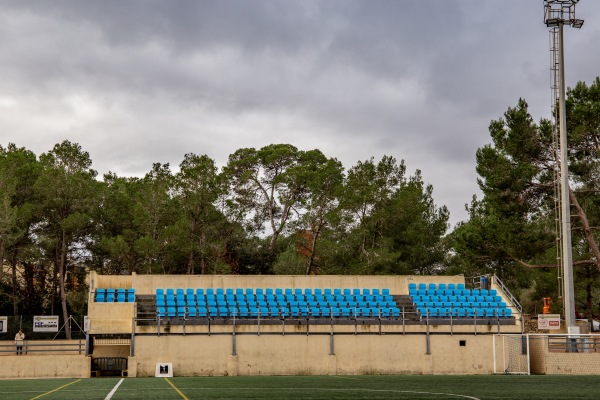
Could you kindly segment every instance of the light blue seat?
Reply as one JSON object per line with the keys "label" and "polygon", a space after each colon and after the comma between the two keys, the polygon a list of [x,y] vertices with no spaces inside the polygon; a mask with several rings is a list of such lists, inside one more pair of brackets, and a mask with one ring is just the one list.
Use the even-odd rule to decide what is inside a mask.
{"label": "light blue seat", "polygon": [[239,316],[242,317],[248,317],[249,315],[249,308],[244,306],[240,307],[239,308]]}
{"label": "light blue seat", "polygon": [[265,291],[265,295],[274,295],[274,291],[273,288],[266,288]]}
{"label": "light blue seat", "polygon": [[157,288],[155,292],[156,295],[159,296],[164,296],[165,293],[163,288]]}
{"label": "light blue seat", "polygon": [[351,289],[347,288],[344,288],[343,291],[343,295],[346,296],[351,296],[352,294]]}
{"label": "light blue seat", "polygon": [[245,292],[247,296],[248,295],[254,294],[253,288],[246,288]]}
{"label": "light blue seat", "polygon": [[217,317],[218,315],[218,308],[216,307],[209,307],[208,310],[208,316],[212,318]]}
{"label": "light blue seat", "polygon": [[205,307],[198,307],[198,316],[201,317],[207,317],[208,315],[208,309]]}
{"label": "light blue seat", "polygon": [[290,288],[285,288],[284,292],[286,296],[292,296],[294,294],[292,289]]}
{"label": "light blue seat", "polygon": [[508,308],[503,308],[505,309],[502,309],[503,316],[506,317],[511,317],[512,315],[512,309]]}
{"label": "light blue seat", "polygon": [[283,289],[281,288],[275,288],[275,295],[278,296],[283,296]]}
{"label": "light blue seat", "polygon": [[118,293],[117,296],[117,302],[122,303],[124,303],[126,299],[125,293]]}
{"label": "light blue seat", "polygon": [[225,290],[225,294],[228,295],[232,295],[233,297],[234,293],[235,293],[233,288],[226,288]]}
{"label": "light blue seat", "polygon": [[176,308],[174,307],[167,307],[167,316],[170,317],[175,317],[177,313]]}
{"label": "light blue seat", "polygon": [[259,313],[259,311],[258,307],[250,307],[249,309],[249,313],[250,317],[258,317]]}
{"label": "light blue seat", "polygon": [[437,290],[446,290],[446,284],[444,283],[440,283],[437,288]]}
{"label": "light blue seat", "polygon": [[181,306],[177,307],[177,316],[180,317],[185,317],[186,313],[186,307],[184,306]]}
{"label": "light blue seat", "polygon": [[183,288],[177,288],[176,291],[176,295],[182,295],[182,297],[185,293]]}
{"label": "light blue seat", "polygon": [[187,311],[189,317],[197,317],[197,311],[196,307],[192,307],[188,306]]}
{"label": "light blue seat", "polygon": [[363,293],[363,296],[369,295],[371,294],[370,289],[366,288],[363,288],[362,295]]}
{"label": "light blue seat", "polygon": [[235,291],[235,295],[238,296],[243,296],[244,294],[244,289],[242,288],[236,288]]}
{"label": "light blue seat", "polygon": [[269,308],[265,306],[263,306],[259,308],[260,316],[265,318],[269,317]]}
{"label": "light blue seat", "polygon": [[214,296],[215,292],[214,288],[207,288],[205,293],[206,293],[207,296],[212,295]]}
{"label": "light blue seat", "polygon": [[221,305],[223,306],[218,306],[218,313],[220,317],[228,317],[229,315],[228,309],[227,306],[225,306]]}
{"label": "light blue seat", "polygon": [[223,295],[223,296],[225,295],[225,291],[224,288],[217,288],[216,290],[216,294],[219,295]]}
{"label": "light blue seat", "polygon": [[343,294],[342,293],[341,288],[334,288],[333,292],[334,296],[338,296]]}
{"label": "light blue seat", "polygon": [[204,298],[205,293],[203,288],[197,288],[196,291],[196,297],[197,299]]}
{"label": "light blue seat", "polygon": [[158,316],[163,317],[165,317],[166,316],[165,307],[157,307],[157,312],[156,312]]}

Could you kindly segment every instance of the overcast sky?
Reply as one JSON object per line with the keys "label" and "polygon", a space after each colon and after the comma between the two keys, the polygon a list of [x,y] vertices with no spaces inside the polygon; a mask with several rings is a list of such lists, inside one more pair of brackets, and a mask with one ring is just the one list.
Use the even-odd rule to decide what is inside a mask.
{"label": "overcast sky", "polygon": [[[290,143],[304,150],[317,148],[351,168],[357,161],[389,155],[405,160],[410,175],[420,168],[425,181],[433,185],[436,204],[449,206],[452,226],[468,217],[463,207],[477,191],[474,152],[489,141],[488,124],[525,97],[536,120],[550,115],[549,33],[543,22],[543,0],[239,0],[187,1],[161,0],[44,1],[0,0],[0,145],[12,142],[41,154],[65,139],[78,143],[91,155],[93,166],[101,175],[111,170],[122,176],[144,176],[154,162],[169,163],[176,169],[186,153],[208,154],[222,167],[230,154],[242,147],[260,147],[274,143]],[[587,20],[582,30],[566,28],[567,86],[582,80],[589,83],[600,74],[600,0],[582,0],[577,6],[577,17]]]}

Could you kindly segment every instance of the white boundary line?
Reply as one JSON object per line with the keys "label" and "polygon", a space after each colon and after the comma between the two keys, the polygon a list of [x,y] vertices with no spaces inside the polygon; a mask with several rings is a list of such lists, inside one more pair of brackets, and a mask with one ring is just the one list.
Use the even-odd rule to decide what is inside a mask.
{"label": "white boundary line", "polygon": [[117,390],[118,388],[124,380],[124,378],[121,378],[119,381],[113,388],[105,398],[104,400],[110,400]]}

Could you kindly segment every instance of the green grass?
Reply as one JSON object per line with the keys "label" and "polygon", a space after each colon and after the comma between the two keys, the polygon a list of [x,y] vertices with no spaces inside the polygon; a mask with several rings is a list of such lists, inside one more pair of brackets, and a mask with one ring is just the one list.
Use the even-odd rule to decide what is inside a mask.
{"label": "green grass", "polygon": [[[186,398],[191,399],[278,399],[301,400],[324,399],[328,400],[347,399],[357,400],[366,399],[421,399],[425,400],[440,399],[517,399],[538,400],[559,399],[600,399],[600,376],[384,376],[307,376],[285,377],[221,377],[165,378],[126,378],[111,399],[181,399]],[[0,399],[15,400],[39,398],[44,400],[59,399],[63,400],[78,399],[104,399],[121,378],[94,378],[88,379],[0,380]],[[172,387],[170,381],[177,389]]]}

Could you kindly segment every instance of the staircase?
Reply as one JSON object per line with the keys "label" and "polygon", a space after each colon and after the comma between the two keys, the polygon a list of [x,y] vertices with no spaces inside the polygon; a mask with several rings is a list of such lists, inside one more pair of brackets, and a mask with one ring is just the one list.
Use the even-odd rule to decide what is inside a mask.
{"label": "staircase", "polygon": [[155,295],[136,295],[136,321],[137,325],[146,325],[155,324],[157,319],[156,312],[156,299]]}
{"label": "staircase", "polygon": [[408,295],[393,295],[392,297],[396,304],[399,309],[404,312],[405,324],[421,324],[420,318],[415,305],[413,303],[412,298]]}

